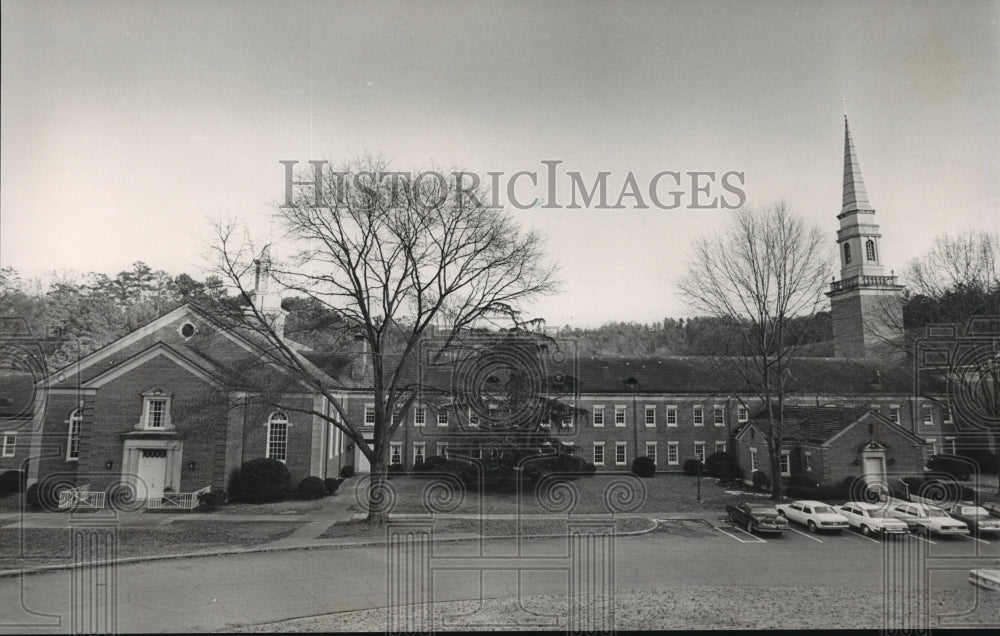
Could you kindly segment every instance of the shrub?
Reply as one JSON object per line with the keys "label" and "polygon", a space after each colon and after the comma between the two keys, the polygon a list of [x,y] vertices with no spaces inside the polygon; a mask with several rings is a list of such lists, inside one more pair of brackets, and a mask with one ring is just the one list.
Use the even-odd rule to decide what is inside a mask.
{"label": "shrub", "polygon": [[655,476],[656,469],[654,461],[649,456],[642,456],[636,458],[633,462],[631,469],[633,473],[642,478],[649,478]]}
{"label": "shrub", "polygon": [[448,457],[435,455],[433,456],[426,457],[424,461],[425,470],[431,472],[441,471],[451,464]]}
{"label": "shrub", "polygon": [[19,470],[8,470],[0,475],[0,496],[24,491],[26,482],[26,472]]}
{"label": "shrub", "polygon": [[342,482],[342,480],[335,478],[328,478],[324,480],[324,485],[326,489],[327,494],[331,495],[335,494],[339,487]]}
{"label": "shrub", "polygon": [[701,462],[698,459],[694,458],[685,461],[683,465],[683,472],[685,475],[692,476],[697,475],[699,471],[703,466]]}
{"label": "shrub", "polygon": [[291,489],[291,476],[285,464],[275,459],[267,458],[257,458],[245,462],[230,483],[230,492],[235,500],[251,503],[273,502],[283,500]]}
{"label": "shrub", "polygon": [[706,459],[704,466],[704,473],[713,476],[719,476],[727,465],[738,465],[735,457],[728,453],[723,451],[719,451],[711,454]]}
{"label": "shrub", "polygon": [[754,488],[763,491],[769,490],[771,487],[771,481],[767,474],[761,471],[753,472],[752,481]]}
{"label": "shrub", "polygon": [[388,472],[394,474],[399,474],[404,472],[404,468],[402,464],[390,464],[387,469]]}
{"label": "shrub", "polygon": [[791,486],[784,490],[784,494],[791,498],[826,501],[835,500],[842,500],[846,501],[851,499],[850,491],[840,486],[817,487],[799,486]]}
{"label": "shrub", "polygon": [[355,470],[353,465],[344,465],[340,470],[339,474],[342,479],[346,479],[351,477],[355,474]]}
{"label": "shrub", "polygon": [[327,489],[325,483],[321,478],[314,476],[310,476],[302,479],[298,485],[298,494],[301,499],[315,499],[323,497],[327,494]]}
{"label": "shrub", "polygon": [[28,487],[25,493],[25,502],[27,506],[35,510],[54,511],[59,511],[59,492],[71,486],[67,483],[56,480],[56,481],[47,480],[44,482],[37,482]]}
{"label": "shrub", "polygon": [[719,469],[718,474],[719,479],[723,482],[735,482],[743,479],[744,475],[744,471],[737,464],[733,463],[734,464],[723,464],[721,468]]}
{"label": "shrub", "polygon": [[959,480],[967,480],[973,468],[969,464],[968,460],[955,455],[933,455],[927,463],[927,468],[931,470],[947,474]]}
{"label": "shrub", "polygon": [[798,474],[791,476],[788,481],[789,486],[792,487],[798,486],[799,487],[814,488],[818,486],[818,483],[806,475]]}
{"label": "shrub", "polygon": [[998,460],[996,454],[985,448],[960,448],[957,454],[972,461],[974,465],[978,467],[979,474],[986,473],[998,473]]}
{"label": "shrub", "polygon": [[226,494],[224,490],[213,491],[215,490],[203,493],[198,496],[198,505],[196,509],[200,511],[212,511],[224,505],[226,501]]}
{"label": "shrub", "polygon": [[413,472],[426,472],[428,469],[426,463],[422,461],[416,461],[413,466]]}

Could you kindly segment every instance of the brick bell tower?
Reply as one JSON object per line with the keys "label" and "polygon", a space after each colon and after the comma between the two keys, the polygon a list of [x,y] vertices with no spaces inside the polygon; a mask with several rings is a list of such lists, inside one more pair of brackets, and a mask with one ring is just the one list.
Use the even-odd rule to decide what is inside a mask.
{"label": "brick bell tower", "polygon": [[892,273],[885,275],[880,243],[881,233],[875,219],[875,211],[869,203],[845,113],[845,142],[842,209],[838,217],[840,225],[837,235],[838,249],[841,266],[840,280],[834,280],[827,295],[830,299],[835,351],[835,357],[858,358],[872,357],[890,341],[898,341],[903,336],[901,292],[903,288]]}

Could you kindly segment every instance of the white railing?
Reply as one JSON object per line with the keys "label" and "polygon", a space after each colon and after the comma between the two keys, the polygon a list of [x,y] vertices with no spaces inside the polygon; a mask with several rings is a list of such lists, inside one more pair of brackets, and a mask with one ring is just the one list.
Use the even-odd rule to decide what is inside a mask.
{"label": "white railing", "polygon": [[157,498],[146,498],[146,509],[177,509],[190,510],[198,505],[198,496],[209,491],[211,487],[206,487],[190,493],[163,493],[161,497]]}
{"label": "white railing", "polygon": [[103,509],[106,503],[106,493],[100,491],[90,492],[88,483],[71,489],[64,490],[59,493],[58,509],[75,509],[80,508]]}

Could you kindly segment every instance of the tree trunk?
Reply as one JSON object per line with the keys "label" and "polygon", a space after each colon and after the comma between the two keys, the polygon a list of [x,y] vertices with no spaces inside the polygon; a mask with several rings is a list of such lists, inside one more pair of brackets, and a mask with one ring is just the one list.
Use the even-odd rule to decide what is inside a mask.
{"label": "tree trunk", "polygon": [[389,513],[389,504],[391,500],[391,487],[387,478],[387,459],[379,455],[371,467],[368,497],[368,514],[366,518],[366,523],[372,525],[383,525],[388,521]]}

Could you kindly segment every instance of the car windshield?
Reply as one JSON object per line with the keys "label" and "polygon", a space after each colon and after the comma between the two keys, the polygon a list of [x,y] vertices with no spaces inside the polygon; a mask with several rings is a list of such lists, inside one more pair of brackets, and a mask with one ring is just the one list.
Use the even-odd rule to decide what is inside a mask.
{"label": "car windshield", "polygon": [[931,509],[926,511],[926,516],[930,518],[951,518],[943,510],[937,509]]}
{"label": "car windshield", "polygon": [[880,510],[869,510],[868,513],[871,518],[886,518],[887,516],[885,512]]}
{"label": "car windshield", "polygon": [[827,506],[817,506],[812,510],[817,514],[832,514],[836,512],[831,507]]}

